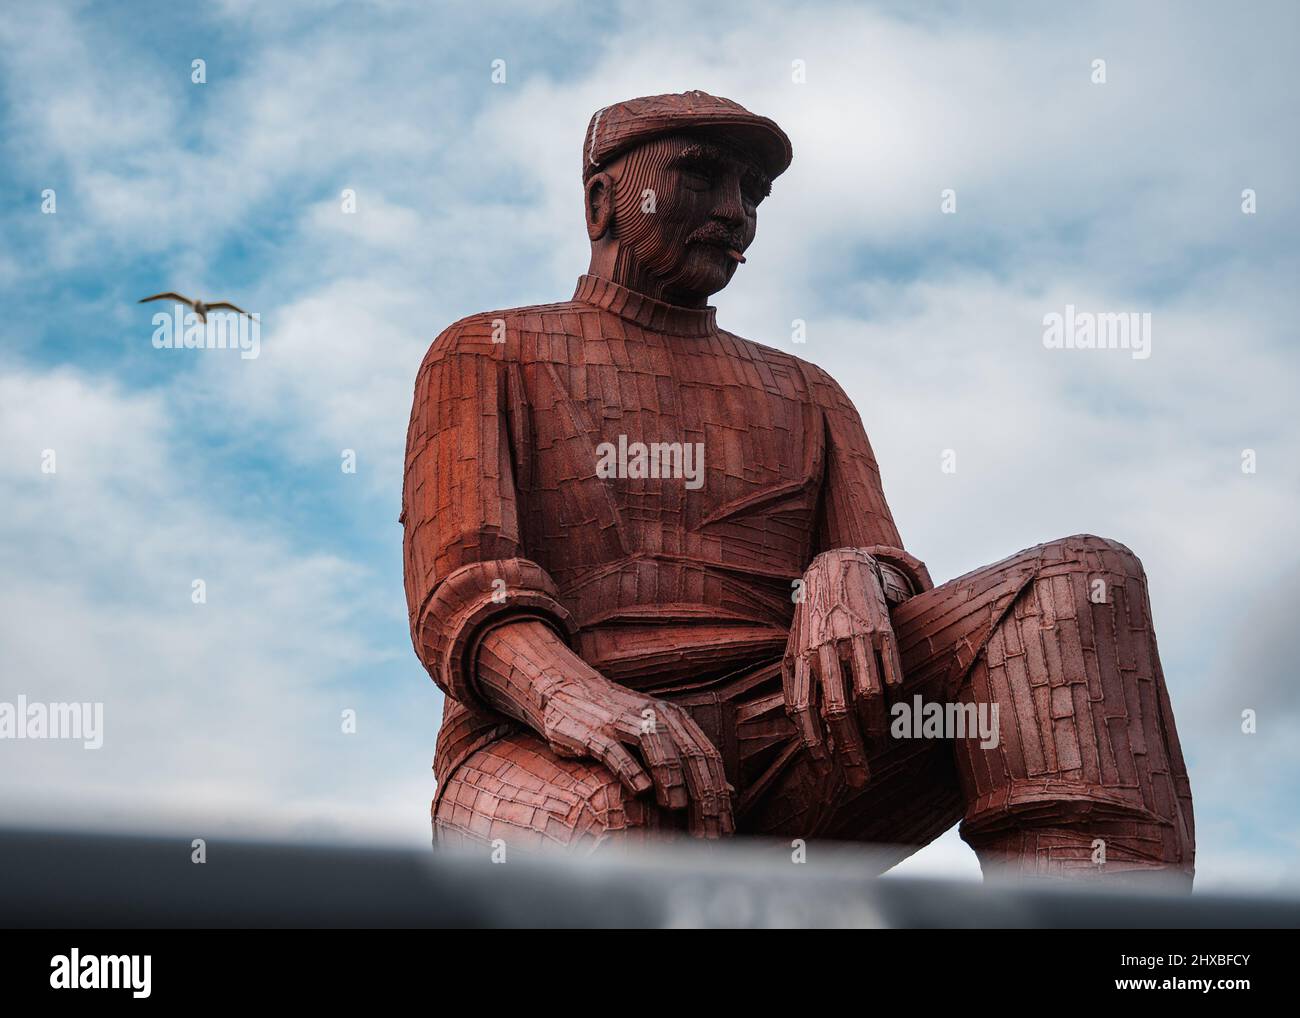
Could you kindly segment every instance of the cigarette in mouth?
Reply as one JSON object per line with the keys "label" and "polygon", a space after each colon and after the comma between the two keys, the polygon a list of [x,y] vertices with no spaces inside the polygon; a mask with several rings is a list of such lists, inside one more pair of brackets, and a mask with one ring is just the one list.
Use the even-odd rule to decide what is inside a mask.
{"label": "cigarette in mouth", "polygon": [[737,262],[742,264],[746,262],[746,259],[744,255],[735,249],[727,249],[727,254]]}

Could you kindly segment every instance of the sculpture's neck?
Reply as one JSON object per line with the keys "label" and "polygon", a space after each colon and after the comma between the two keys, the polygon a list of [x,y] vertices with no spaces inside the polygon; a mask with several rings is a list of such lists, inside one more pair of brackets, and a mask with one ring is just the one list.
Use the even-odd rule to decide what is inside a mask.
{"label": "sculpture's neck", "polygon": [[715,307],[690,308],[661,301],[596,275],[586,274],[579,278],[573,300],[599,307],[650,330],[685,336],[704,336],[717,334]]}
{"label": "sculpture's neck", "polygon": [[680,293],[669,290],[661,279],[645,269],[643,259],[634,257],[631,248],[617,239],[608,237],[592,244],[590,263],[586,274],[604,279],[655,300],[677,306],[704,310],[708,305],[707,296]]}

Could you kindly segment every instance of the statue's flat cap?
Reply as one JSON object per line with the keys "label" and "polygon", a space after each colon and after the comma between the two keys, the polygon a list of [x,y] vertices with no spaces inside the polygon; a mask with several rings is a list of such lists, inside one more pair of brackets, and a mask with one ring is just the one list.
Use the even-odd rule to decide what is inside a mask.
{"label": "statue's flat cap", "polygon": [[789,138],[774,121],[751,112],[733,101],[696,90],[683,93],[635,98],[605,107],[593,114],[584,139],[583,168],[584,180],[613,158],[644,142],[660,136],[677,133],[693,133],[715,135],[754,155],[770,178],[775,178],[788,167],[792,159],[792,148]]}

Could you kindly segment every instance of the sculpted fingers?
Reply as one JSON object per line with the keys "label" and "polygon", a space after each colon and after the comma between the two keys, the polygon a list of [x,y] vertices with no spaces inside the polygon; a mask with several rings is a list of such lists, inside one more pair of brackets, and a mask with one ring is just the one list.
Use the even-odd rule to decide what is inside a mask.
{"label": "sculpted fingers", "polygon": [[547,707],[545,712],[543,733],[551,749],[562,757],[580,758],[588,755],[587,743],[591,732],[590,727],[582,723],[559,703],[553,700]]}
{"label": "sculpted fingers", "polygon": [[847,782],[852,787],[861,787],[866,784],[869,776],[866,754],[856,720],[851,710],[837,649],[833,644],[828,643],[821,646],[818,654],[819,690],[821,694],[821,714],[834,745],[834,754],[843,768]]}
{"label": "sculpted fingers", "polygon": [[552,751],[563,757],[595,760],[607,767],[634,796],[654,791],[657,803],[665,809],[689,809],[691,832],[703,838],[720,838],[734,833],[731,798],[721,754],[688,713],[675,706],[616,688],[558,689],[545,705],[540,728]]}
{"label": "sculpted fingers", "polygon": [[887,728],[888,708],[883,680],[878,665],[878,660],[870,637],[857,637],[849,641],[856,701],[859,715],[866,734],[873,738],[883,736]]}
{"label": "sculpted fingers", "polygon": [[887,694],[891,697],[898,693],[903,685],[904,673],[896,637],[891,626],[880,633],[880,657],[883,664],[885,685]]}
{"label": "sculpted fingers", "polygon": [[684,809],[689,803],[684,764],[673,741],[657,731],[644,731],[639,735],[638,744],[652,774],[657,802],[661,807],[672,809]]}
{"label": "sculpted fingers", "polygon": [[674,710],[665,710],[661,716],[680,753],[685,766],[685,775],[691,798],[690,809],[690,825],[693,835],[711,839],[727,836],[734,832],[730,793],[720,753],[688,715]]}
{"label": "sculpted fingers", "polygon": [[648,791],[655,785],[650,777],[618,740],[599,731],[592,732],[588,740],[588,748],[592,756],[614,773],[619,780],[632,794],[637,795]]}
{"label": "sculpted fingers", "polygon": [[850,786],[860,787],[869,779],[870,771],[866,742],[885,737],[888,731],[890,706],[903,685],[904,675],[882,579],[880,563],[866,550],[845,548],[819,554],[805,574],[807,599],[796,609],[782,669],[786,710],[810,755],[824,765],[831,758],[840,765]]}
{"label": "sculpted fingers", "polygon": [[786,657],[783,663],[783,678],[787,677],[785,699],[787,714],[795,725],[805,747],[816,761],[825,759],[826,753],[817,719],[814,714],[816,694],[812,668],[808,656],[802,652]]}
{"label": "sculpted fingers", "polygon": [[631,793],[640,794],[650,790],[654,784],[643,768],[624,747],[616,736],[615,716],[602,706],[575,700],[562,693],[551,699],[545,710],[543,734],[552,750],[561,757],[597,760],[608,768]]}

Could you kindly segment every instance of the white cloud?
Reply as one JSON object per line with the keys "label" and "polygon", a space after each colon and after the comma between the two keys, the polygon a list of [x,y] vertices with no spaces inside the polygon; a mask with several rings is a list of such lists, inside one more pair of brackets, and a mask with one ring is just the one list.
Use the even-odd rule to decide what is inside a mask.
{"label": "white cloud", "polygon": [[[0,589],[0,642],[5,648],[4,699],[104,703],[104,747],[86,751],[79,743],[0,740],[0,793],[8,816],[114,823],[179,814],[228,828],[242,810],[280,832],[360,815],[375,822],[394,782],[382,763],[395,755],[382,739],[396,730],[387,696],[356,688],[348,676],[362,668],[380,672],[406,656],[370,640],[365,627],[374,613],[372,580],[353,563],[289,545],[255,504],[206,476],[203,465],[184,461],[173,427],[177,416],[158,395],[128,393],[109,383],[61,370],[0,375],[0,435],[4,435],[0,485],[8,511],[0,522],[6,577],[21,579]],[[339,720],[342,708],[359,710],[358,736],[342,735]],[[56,473],[40,472],[45,449],[54,449]],[[206,604],[192,602],[193,580],[206,583]],[[354,752],[348,738],[367,745],[369,753]],[[434,721],[430,696],[408,699],[423,703]]]}

